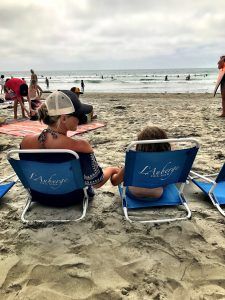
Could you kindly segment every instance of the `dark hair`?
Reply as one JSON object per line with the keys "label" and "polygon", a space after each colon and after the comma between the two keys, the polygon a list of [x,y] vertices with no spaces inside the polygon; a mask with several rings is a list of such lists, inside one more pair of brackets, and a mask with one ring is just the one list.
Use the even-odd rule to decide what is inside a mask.
{"label": "dark hair", "polygon": [[75,113],[68,114],[68,116],[72,116],[76,117],[79,121],[78,125],[86,124],[87,122],[87,116],[83,113],[79,113],[73,112]]}
{"label": "dark hair", "polygon": [[20,95],[23,96],[27,96],[28,94],[28,88],[27,84],[21,84],[20,87]]}
{"label": "dark hair", "polygon": [[1,75],[2,80],[4,77],[4,75]]}
{"label": "dark hair", "polygon": [[73,87],[69,90],[75,93],[76,89],[76,87]]}
{"label": "dark hair", "polygon": [[[157,127],[152,126],[152,127],[149,126],[145,128],[138,134],[138,140],[147,140],[162,139],[166,139],[168,138],[166,133],[164,130]],[[160,143],[158,144],[139,144],[136,146],[136,150],[138,151],[147,152],[157,152],[170,151],[171,149],[171,145],[168,143]]]}

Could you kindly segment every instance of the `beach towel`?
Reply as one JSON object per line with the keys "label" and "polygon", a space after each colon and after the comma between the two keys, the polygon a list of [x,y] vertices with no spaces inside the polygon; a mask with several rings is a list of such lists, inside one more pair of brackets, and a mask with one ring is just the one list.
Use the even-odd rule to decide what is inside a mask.
{"label": "beach towel", "polygon": [[[42,124],[38,121],[22,120],[24,121],[15,121],[1,125],[0,128],[0,133],[17,136],[25,136],[29,134],[37,134],[41,133],[41,131],[47,127],[45,124]],[[70,131],[66,134],[70,137],[74,135],[81,134],[85,132],[97,129],[105,126],[105,123],[95,121],[90,123],[82,125],[79,125],[76,131]]]}

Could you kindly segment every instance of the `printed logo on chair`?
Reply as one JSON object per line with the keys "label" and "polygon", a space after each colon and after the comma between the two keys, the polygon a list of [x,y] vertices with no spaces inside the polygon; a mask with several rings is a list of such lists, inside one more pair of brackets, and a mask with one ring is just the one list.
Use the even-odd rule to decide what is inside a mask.
{"label": "printed logo on chair", "polygon": [[68,183],[69,179],[67,178],[57,178],[57,174],[52,174],[49,176],[45,178],[41,175],[39,175],[34,172],[32,172],[29,178],[30,180],[42,185],[48,186],[51,189],[55,190],[61,188],[62,185]]}
{"label": "printed logo on chair", "polygon": [[139,173],[141,175],[147,176],[150,178],[157,178],[161,180],[165,180],[167,179],[180,169],[180,167],[176,165],[174,166],[173,167],[171,162],[168,162],[168,163],[160,168],[154,167],[150,165],[146,165]]}

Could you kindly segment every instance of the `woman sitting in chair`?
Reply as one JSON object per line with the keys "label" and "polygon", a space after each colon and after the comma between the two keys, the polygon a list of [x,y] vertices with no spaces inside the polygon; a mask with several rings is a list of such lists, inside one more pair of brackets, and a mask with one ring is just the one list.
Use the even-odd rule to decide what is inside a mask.
{"label": "woman sitting in chair", "polygon": [[[161,197],[163,193],[163,189],[162,187],[154,188],[148,189],[150,188],[144,188],[132,186],[128,187],[130,193],[135,197],[140,198],[157,198]],[[163,130],[157,127],[149,127],[149,126],[145,128],[138,134],[138,141],[145,140],[166,139],[168,138],[166,132]],[[156,144],[158,143],[154,144],[137,144],[136,149],[136,151],[147,152],[155,152],[170,151],[172,146],[168,143],[162,143]],[[124,176],[124,168],[122,168],[119,173],[115,174],[113,174],[111,178],[111,182],[113,185],[117,185],[123,182]]]}
{"label": "woman sitting in chair", "polygon": [[[38,110],[39,120],[48,126],[47,128],[37,135],[28,135],[23,138],[21,145],[21,149],[68,149],[77,152],[79,156],[86,186],[89,186],[89,196],[94,196],[91,187],[98,188],[102,186],[114,174],[120,170],[116,167],[108,167],[103,170],[98,164],[95,157],[93,149],[88,141],[78,138],[73,139],[67,136],[67,131],[76,131],[78,124],[82,124],[86,114],[90,113],[92,106],[80,102],[75,93],[67,90],[60,91],[55,91],[47,97],[45,103],[40,106]],[[49,159],[53,160],[52,154]],[[81,199],[83,199],[83,195],[81,195]],[[32,161],[32,158],[28,159]]]}

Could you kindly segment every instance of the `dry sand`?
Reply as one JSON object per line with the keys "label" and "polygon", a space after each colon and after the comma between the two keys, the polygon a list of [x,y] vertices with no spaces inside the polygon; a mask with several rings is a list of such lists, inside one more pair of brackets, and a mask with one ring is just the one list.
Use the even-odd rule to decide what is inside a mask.
{"label": "dry sand", "polygon": [[[102,300],[113,299],[141,300],[146,299],[205,299],[225,299],[225,220],[191,183],[185,191],[193,214],[191,220],[159,225],[133,225],[124,220],[117,188],[108,183],[97,191],[95,199],[90,204],[85,221],[78,223],[28,227],[21,224],[20,217],[26,193],[21,184],[17,184],[0,202],[0,300],[17,299],[52,299],[56,300],[67,299],[98,299]],[[225,139],[224,135],[225,119],[218,118],[221,101],[219,96],[213,99],[211,94],[86,94],[82,96],[83,101],[93,104],[99,120],[108,122],[106,127],[83,135],[86,139],[90,140],[95,150],[98,161],[103,166],[123,164],[124,150],[128,143],[136,137],[137,132],[147,124],[159,126],[167,130],[169,137],[196,137],[201,145],[195,165],[195,171],[217,171],[224,161],[225,155],[224,145]],[[17,148],[22,139],[1,134],[0,138],[1,154],[1,177],[10,174],[11,168],[6,160],[6,154],[9,149]],[[1,115],[12,116],[12,109],[1,110]],[[57,213],[73,214],[72,208]],[[47,210],[47,214],[52,215],[56,210]],[[41,208],[36,207],[37,213],[42,213]]]}

